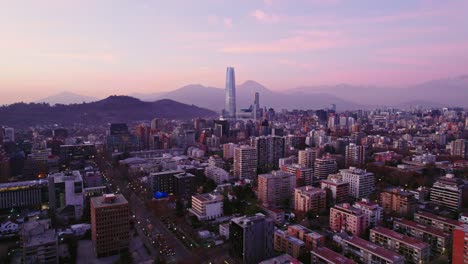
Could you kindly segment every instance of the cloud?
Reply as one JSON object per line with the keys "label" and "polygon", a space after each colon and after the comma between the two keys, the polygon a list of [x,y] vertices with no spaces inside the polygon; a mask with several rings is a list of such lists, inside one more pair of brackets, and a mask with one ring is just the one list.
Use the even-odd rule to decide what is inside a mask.
{"label": "cloud", "polygon": [[257,21],[265,23],[275,23],[279,21],[280,19],[280,17],[274,14],[267,14],[265,11],[258,9],[249,14],[251,15],[250,16],[256,19]]}
{"label": "cloud", "polygon": [[233,22],[231,18],[227,18],[227,17],[223,19],[223,23],[226,27],[231,28],[233,26]]}
{"label": "cloud", "polygon": [[307,70],[311,70],[316,69],[316,65],[308,63],[304,63],[289,59],[281,59],[279,62],[279,64],[292,67],[299,68]]}

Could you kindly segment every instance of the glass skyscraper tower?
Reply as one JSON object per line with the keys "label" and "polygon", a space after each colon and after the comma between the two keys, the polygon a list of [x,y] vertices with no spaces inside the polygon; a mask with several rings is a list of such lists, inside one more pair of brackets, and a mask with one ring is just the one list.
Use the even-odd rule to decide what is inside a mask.
{"label": "glass skyscraper tower", "polygon": [[232,67],[228,67],[226,73],[226,86],[225,105],[226,117],[235,118],[236,116],[236,102],[235,81],[235,75],[234,68]]}

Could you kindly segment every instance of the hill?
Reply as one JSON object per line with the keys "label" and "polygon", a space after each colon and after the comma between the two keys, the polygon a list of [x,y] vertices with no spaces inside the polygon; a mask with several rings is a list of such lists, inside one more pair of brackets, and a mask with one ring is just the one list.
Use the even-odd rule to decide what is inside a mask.
{"label": "hill", "polygon": [[111,96],[106,99],[90,103],[86,103],[66,105],[62,104],[51,105],[44,103],[18,103],[0,107],[0,119],[4,125],[15,126],[28,126],[44,124],[67,124],[78,123],[89,124],[119,122],[126,122],[138,120],[149,120],[153,118],[188,119],[199,117],[217,116],[215,112],[192,105],[183,104],[175,101],[166,99],[153,102],[144,102],[136,98],[125,96]]}

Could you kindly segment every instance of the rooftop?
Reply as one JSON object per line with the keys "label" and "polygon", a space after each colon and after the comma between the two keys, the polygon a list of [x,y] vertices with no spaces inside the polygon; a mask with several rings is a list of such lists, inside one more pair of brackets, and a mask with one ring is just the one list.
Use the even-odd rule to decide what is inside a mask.
{"label": "rooftop", "polygon": [[432,219],[446,223],[457,226],[461,224],[459,221],[443,217],[427,212],[423,211],[420,211],[414,214],[416,215],[414,216],[419,215],[428,218]]}
{"label": "rooftop", "polygon": [[55,230],[50,229],[50,220],[40,220],[38,221],[32,221],[24,223],[23,228],[23,242],[25,247],[35,247],[47,244],[56,243],[57,239]]}
{"label": "rooftop", "polygon": [[302,263],[298,260],[287,254],[285,254],[269,259],[265,260],[259,263],[260,264],[298,264]]}
{"label": "rooftop", "polygon": [[[128,204],[128,202],[122,194],[104,194],[103,196],[95,197],[91,198],[91,202],[95,208],[111,206],[119,205]],[[107,202],[106,200],[107,197]]]}
{"label": "rooftop", "polygon": [[382,227],[376,227],[370,230],[372,231],[370,232],[374,231],[378,233],[382,234],[395,240],[397,240],[421,249],[425,248],[430,246],[428,244],[414,238],[410,237],[404,235],[389,229]]}
{"label": "rooftop", "polygon": [[340,254],[333,251],[325,247],[320,247],[310,253],[317,256],[334,264],[354,264],[355,262],[345,257]]}
{"label": "rooftop", "polygon": [[30,187],[38,186],[43,185],[47,185],[49,181],[45,180],[33,180],[31,181],[24,181],[16,182],[4,183],[0,184],[0,192],[5,191],[9,191],[17,189],[22,189]]}
{"label": "rooftop", "polygon": [[360,238],[359,238],[355,236],[352,237],[343,239],[348,243],[358,247],[362,249],[373,253],[373,254],[392,262],[400,260],[404,260],[405,259],[401,256],[391,251],[372,243]]}
{"label": "rooftop", "polygon": [[223,195],[219,195],[215,194],[206,193],[204,194],[197,194],[192,196],[192,198],[194,198],[202,202],[217,201],[223,201],[224,199]]}
{"label": "rooftop", "polygon": [[397,223],[405,225],[431,234],[437,236],[447,238],[450,236],[449,234],[434,228],[411,221],[404,219],[395,219],[394,223]]}

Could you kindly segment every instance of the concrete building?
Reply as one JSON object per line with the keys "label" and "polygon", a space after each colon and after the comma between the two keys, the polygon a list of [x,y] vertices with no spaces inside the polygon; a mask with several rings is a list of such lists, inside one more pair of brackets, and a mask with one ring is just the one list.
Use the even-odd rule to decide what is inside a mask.
{"label": "concrete building", "polygon": [[374,174],[354,167],[350,167],[349,169],[340,170],[340,174],[342,175],[342,180],[349,183],[350,187],[350,193],[349,193],[351,197],[357,200],[361,198],[365,198],[374,191]]}
{"label": "concrete building", "polygon": [[363,263],[368,264],[380,263],[387,264],[404,264],[406,259],[402,256],[382,247],[375,244],[362,239],[356,236],[345,238],[341,241],[342,245],[344,254],[348,254],[352,255],[358,259]]}
{"label": "concrete building", "polygon": [[174,177],[174,191],[177,196],[183,198],[187,199],[188,198],[196,191],[195,176],[193,174],[185,172],[181,172],[183,173],[176,174],[172,177]]}
{"label": "concrete building", "polygon": [[298,163],[302,166],[313,169],[314,167],[315,161],[318,157],[319,159],[320,152],[320,148],[307,148],[304,150],[299,150],[298,155]]}
{"label": "concrete building", "polygon": [[305,248],[306,252],[308,252],[312,250],[316,250],[317,248],[325,245],[325,238],[324,236],[305,227],[301,225],[289,225],[287,231],[288,235],[299,239],[304,242],[305,242]]}
{"label": "concrete building", "polygon": [[235,72],[233,67],[228,67],[226,71],[226,84],[225,105],[225,117],[230,118],[236,118],[236,93],[235,76]]}
{"label": "concrete building", "polygon": [[311,252],[311,263],[318,264],[355,264],[355,262],[347,258],[340,254],[325,247],[320,247],[315,250]]}
{"label": "concrete building", "polygon": [[257,175],[257,150],[253,147],[245,145],[241,145],[243,146],[236,147],[234,151],[234,176],[240,179],[247,179],[251,180],[256,181]]}
{"label": "concrete building", "polygon": [[361,167],[365,164],[366,160],[366,153],[365,146],[359,145],[357,145],[353,143],[350,144],[345,147],[345,166],[347,167],[354,166]]}
{"label": "concrete building", "polygon": [[468,261],[468,248],[466,244],[468,240],[468,225],[464,224],[460,226],[457,226],[454,230],[453,235],[452,260],[452,264],[466,264]]}
{"label": "concrete building", "polygon": [[259,263],[260,264],[302,264],[302,262],[301,262],[295,258],[287,254],[284,254],[279,256],[265,260]]}
{"label": "concrete building", "polygon": [[278,207],[284,206],[285,201],[291,198],[293,193],[296,186],[296,179],[294,175],[286,172],[280,171],[273,171],[269,174],[262,174],[258,176],[258,198],[265,206]]}
{"label": "concrete building", "polygon": [[415,209],[416,209],[417,201],[413,193],[405,191],[399,188],[388,188],[382,192],[380,197],[382,208],[383,206],[385,214],[395,214],[398,216],[408,216],[414,213]]}
{"label": "concrete building", "polygon": [[128,248],[130,240],[130,225],[129,204],[123,195],[119,194],[106,194],[100,197],[95,197],[91,198],[91,222],[92,240],[96,256],[99,257],[114,255],[119,253],[119,251]]}
{"label": "concrete building", "polygon": [[229,181],[229,173],[223,169],[218,167],[215,167],[209,166],[205,168],[205,176],[210,179],[211,179],[218,185],[222,184]]}
{"label": "concrete building", "polygon": [[219,156],[217,155],[213,155],[209,157],[208,162],[208,163],[210,167],[214,167],[223,168],[225,163],[223,159]]}
{"label": "concrete building", "polygon": [[393,251],[405,257],[407,263],[416,264],[425,263],[429,263],[430,255],[430,247],[428,244],[411,237],[406,236],[389,229],[382,227],[376,227],[370,230],[370,241],[376,244]]}
{"label": "concrete building", "polygon": [[48,180],[35,180],[33,181],[28,181],[5,183],[0,184],[0,209],[25,208],[33,208],[40,209],[42,206],[47,204],[49,200],[48,193]]}
{"label": "concrete building", "polygon": [[263,136],[252,138],[251,146],[256,148],[257,152],[257,161],[258,167],[266,171],[273,169],[278,165],[279,159],[284,157],[285,151],[285,138],[283,137],[269,135],[267,136]]}
{"label": "concrete building", "polygon": [[452,174],[447,174],[446,176],[441,178],[433,184],[433,186],[430,191],[430,201],[436,204],[447,207],[449,209],[454,210],[458,210],[462,207],[463,199],[463,193],[467,191],[464,183],[462,179],[456,177]]}
{"label": "concrete building", "polygon": [[305,252],[305,243],[301,240],[297,238],[290,236],[289,236],[287,232],[279,229],[277,229],[274,233],[274,248],[276,252],[285,253],[297,258]]}
{"label": "concrete building", "polygon": [[69,216],[78,220],[83,215],[84,203],[85,196],[84,195],[83,179],[79,171],[73,171],[69,172],[65,172],[52,174],[48,176],[49,200],[49,205],[51,209],[55,210],[56,213],[60,213],[64,211],[66,207],[72,208],[73,214]]}
{"label": "concrete building", "polygon": [[371,202],[369,199],[361,199],[363,200],[357,202],[352,206],[359,209],[366,215],[366,227],[375,227],[380,225],[383,220],[383,207],[376,203]]}
{"label": "concrete building", "polygon": [[332,202],[328,204],[337,204],[341,203],[348,202],[349,196],[349,183],[338,179],[332,179],[330,180],[326,179],[328,180],[323,180],[319,183],[321,183],[321,189],[324,190],[329,190],[329,194],[331,194],[331,197],[327,197],[328,200]]}
{"label": "concrete building", "polygon": [[416,212],[414,215],[414,221],[421,224],[429,226],[447,233],[452,234],[455,229],[460,226],[461,226],[462,223],[456,220],[451,219],[432,214],[427,212],[421,211],[420,212]]}
{"label": "concrete building", "polygon": [[436,229],[429,226],[424,225],[411,221],[404,219],[396,219],[393,224],[393,229],[398,232],[408,236],[428,243],[431,247],[432,256],[446,254],[447,250],[450,245],[451,235],[442,231]]}
{"label": "concrete building", "polygon": [[458,156],[464,159],[468,159],[468,141],[464,139],[457,139],[457,140],[450,142],[450,154],[453,156]]}
{"label": "concrete building", "polygon": [[324,190],[310,186],[303,186],[305,187],[294,188],[294,211],[301,213],[305,213],[311,210],[315,214],[319,214],[326,210],[326,193]]}
{"label": "concrete building", "polygon": [[274,233],[274,221],[262,214],[257,214],[253,216],[245,216],[232,219],[231,221],[229,233],[230,233],[230,255],[246,264],[255,264],[272,257],[274,254],[274,243],[273,239]]}
{"label": "concrete building", "polygon": [[51,228],[50,220],[41,220],[33,221],[34,220],[24,223],[21,235],[22,235],[22,263],[29,264],[43,263],[50,264],[54,264],[59,263],[58,254],[58,241],[56,231]]}
{"label": "concrete building", "polygon": [[202,221],[215,219],[223,215],[223,202],[224,198],[222,195],[210,194],[198,194],[192,196],[192,207],[188,210],[197,217],[199,221]]}
{"label": "concrete building", "polygon": [[358,236],[362,234],[365,230],[367,225],[366,221],[367,217],[362,210],[354,207],[347,203],[336,205],[330,209],[330,229],[335,232],[339,232],[346,231]]}
{"label": "concrete building", "polygon": [[314,177],[316,180],[320,180],[327,179],[329,174],[333,174],[337,172],[337,164],[336,160],[330,157],[326,157],[322,158],[318,158],[315,160],[314,169]]}
{"label": "concrete building", "polygon": [[175,177],[173,176],[184,172],[181,170],[170,170],[166,171],[154,173],[151,173],[148,178],[149,189],[153,192],[165,192],[169,194],[173,194],[175,193],[174,184],[174,178]]}
{"label": "concrete building", "polygon": [[311,185],[314,183],[313,178],[313,169],[303,166],[299,164],[293,164],[289,165],[285,165],[281,166],[281,170],[292,174],[295,175],[296,181],[296,186],[299,187],[304,186]]}
{"label": "concrete building", "polygon": [[234,158],[234,149],[239,146],[238,145],[233,143],[225,143],[227,144],[223,144],[223,159],[226,160]]}

